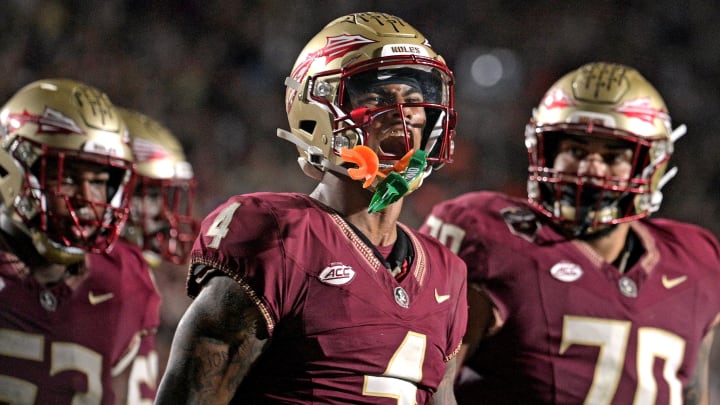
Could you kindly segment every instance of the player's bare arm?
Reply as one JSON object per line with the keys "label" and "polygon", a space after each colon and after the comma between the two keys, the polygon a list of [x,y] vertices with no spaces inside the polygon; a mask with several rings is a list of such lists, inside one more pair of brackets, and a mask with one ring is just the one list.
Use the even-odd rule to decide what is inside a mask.
{"label": "player's bare arm", "polygon": [[259,356],[268,340],[261,313],[245,292],[239,283],[226,276],[216,276],[207,283],[185,313],[177,329],[169,359],[167,370],[159,390],[156,404],[199,403],[228,403],[251,366]]}
{"label": "player's bare arm", "polygon": [[455,404],[457,403],[454,395],[453,386],[458,367],[458,363],[457,356],[446,363],[446,372],[436,392],[432,398],[431,404],[436,405],[442,405]]}
{"label": "player's bare arm", "polygon": [[683,392],[685,405],[705,405],[709,404],[709,362],[713,339],[714,331],[704,337],[698,353],[698,357],[696,366],[693,375],[689,381]]}
{"label": "player's bare arm", "polygon": [[464,360],[472,356],[481,341],[485,336],[487,331],[492,325],[494,319],[493,314],[493,308],[489,297],[477,285],[470,283],[467,288],[468,310],[468,326],[460,351],[457,356],[458,362],[457,373],[461,370]]}

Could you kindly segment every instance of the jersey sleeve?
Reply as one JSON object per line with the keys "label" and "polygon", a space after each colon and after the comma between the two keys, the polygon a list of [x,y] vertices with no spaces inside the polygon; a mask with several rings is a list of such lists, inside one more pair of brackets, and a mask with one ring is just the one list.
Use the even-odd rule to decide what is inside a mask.
{"label": "jersey sleeve", "polygon": [[[717,293],[717,286],[720,282],[720,242],[710,231],[694,224],[685,223],[659,218],[646,222],[647,225],[653,227],[655,233],[662,234],[664,240],[671,241],[668,245],[674,260],[681,266],[685,263],[697,263],[696,265],[684,269],[684,274],[691,274],[697,269],[705,269],[697,274],[701,281],[701,286],[696,295],[698,306],[705,308],[720,308],[720,297]],[[716,313],[713,321],[705,326],[704,336],[720,324],[720,313]]]}
{"label": "jersey sleeve", "polygon": [[452,293],[458,297],[454,310],[449,317],[449,336],[448,341],[450,345],[447,350],[446,362],[455,357],[459,351],[462,343],[462,339],[466,331],[468,316],[467,291],[467,287],[466,266],[461,260],[454,260],[453,264],[450,268],[456,281],[454,283],[457,287],[457,292]]}
{"label": "jersey sleeve", "polygon": [[503,319],[508,315],[504,303],[487,288],[488,280],[492,279],[492,269],[488,262],[495,238],[486,236],[490,234],[507,233],[506,229],[499,227],[492,219],[495,215],[490,207],[497,203],[497,199],[493,193],[485,192],[469,193],[455,199],[446,201],[434,206],[421,227],[420,231],[436,238],[460,257],[467,267],[467,288],[478,288],[484,291],[493,302],[496,321]]}
{"label": "jersey sleeve", "polygon": [[469,205],[463,200],[451,200],[439,204],[434,207],[420,229],[421,232],[433,236],[459,256],[467,266],[468,282],[477,284],[482,282],[485,278],[487,270],[487,260],[486,247],[482,238],[478,238],[478,234],[482,232],[484,225],[481,217],[475,214],[475,210],[469,209]]}
{"label": "jersey sleeve", "polygon": [[200,232],[195,242],[191,255],[190,272],[187,284],[188,293],[192,298],[198,294],[204,282],[218,272],[229,276],[240,284],[259,308],[265,318],[270,333],[283,312],[286,299],[283,295],[285,270],[283,242],[279,235],[279,223],[271,207],[263,202],[260,198],[249,196],[235,196],[217,208],[202,221]]}

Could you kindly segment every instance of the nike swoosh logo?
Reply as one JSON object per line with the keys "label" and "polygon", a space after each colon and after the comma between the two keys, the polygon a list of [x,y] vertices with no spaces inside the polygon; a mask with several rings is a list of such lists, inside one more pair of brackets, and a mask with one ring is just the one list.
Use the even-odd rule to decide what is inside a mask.
{"label": "nike swoosh logo", "polygon": [[115,295],[111,292],[103,294],[95,295],[94,295],[92,291],[88,294],[89,303],[90,301],[91,305],[96,305],[109,300],[113,298],[114,296]]}
{"label": "nike swoosh logo", "polygon": [[686,275],[671,279],[669,278],[665,275],[663,275],[662,278],[662,282],[663,286],[667,289],[671,289],[681,284],[686,281],[688,277]]}
{"label": "nike swoosh logo", "polygon": [[438,303],[442,303],[446,301],[450,298],[450,296],[449,294],[445,295],[439,295],[437,289],[435,289],[435,298],[437,302]]}

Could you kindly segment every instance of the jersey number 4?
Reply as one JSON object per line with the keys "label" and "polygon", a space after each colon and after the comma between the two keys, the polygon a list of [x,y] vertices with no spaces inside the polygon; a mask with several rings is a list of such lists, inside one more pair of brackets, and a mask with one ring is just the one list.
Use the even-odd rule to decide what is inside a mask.
{"label": "jersey number 4", "polygon": [[218,249],[222,240],[228,233],[230,223],[237,208],[242,204],[238,202],[233,202],[221,210],[210,225],[205,235],[214,238],[208,243],[208,247],[215,249]]}
{"label": "jersey number 4", "polygon": [[416,403],[417,384],[422,380],[422,369],[426,347],[426,336],[415,332],[408,332],[405,338],[391,358],[385,371],[382,376],[365,376],[363,390],[363,396],[396,398],[399,405],[412,405]]}

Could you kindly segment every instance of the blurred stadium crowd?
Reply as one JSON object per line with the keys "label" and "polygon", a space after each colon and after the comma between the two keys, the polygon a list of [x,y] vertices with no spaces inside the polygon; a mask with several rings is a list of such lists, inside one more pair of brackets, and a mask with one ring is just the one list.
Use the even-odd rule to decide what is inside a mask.
{"label": "blurred stadium crowd", "polygon": [[[325,21],[352,11],[384,11],[401,16],[427,35],[457,74],[456,103],[459,115],[456,162],[435,173],[406,203],[405,222],[416,227],[434,203],[472,189],[492,189],[524,194],[527,159],[523,144],[524,127],[543,90],[563,74],[587,61],[604,60],[628,64],[640,70],[664,96],[675,124],[687,124],[689,133],[679,141],[674,159],[680,173],[665,190],[666,200],[659,214],[699,224],[720,235],[720,166],[713,151],[720,150],[719,85],[720,75],[720,10],[714,2],[662,0],[629,2],[616,0],[542,1],[497,0],[440,2],[428,0],[396,1],[169,0],[5,0],[2,9],[4,30],[0,30],[0,62],[5,72],[0,79],[0,94],[5,99],[26,83],[48,77],[76,78],[106,91],[115,104],[139,110],[161,121],[180,139],[197,176],[196,215],[201,218],[230,195],[255,191],[309,191],[313,183],[297,168],[295,147],[275,137],[276,128],[288,126],[283,108],[284,80],[301,48]],[[174,268],[156,274],[165,300],[163,314],[165,325],[159,336],[168,340],[188,301],[183,292],[185,268]]]}

